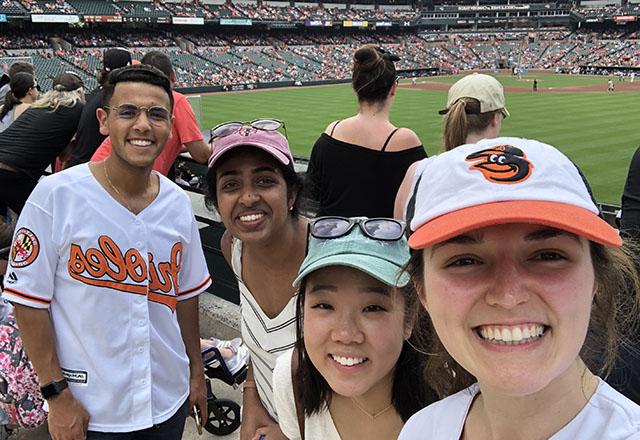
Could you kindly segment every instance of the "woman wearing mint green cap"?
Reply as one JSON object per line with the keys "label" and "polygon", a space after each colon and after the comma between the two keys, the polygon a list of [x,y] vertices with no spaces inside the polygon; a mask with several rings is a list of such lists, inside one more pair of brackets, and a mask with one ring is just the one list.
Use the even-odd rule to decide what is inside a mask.
{"label": "woman wearing mint green cap", "polygon": [[401,271],[409,259],[409,251],[402,223],[392,219],[376,218],[321,217],[311,222],[308,252],[294,283],[300,286],[296,313],[298,338],[295,351],[289,351],[278,358],[274,372],[274,394],[281,430],[290,439],[357,440],[367,438],[395,440],[406,420],[422,406],[434,400],[434,395],[426,385],[421,375],[427,356],[416,351],[410,343],[420,307],[407,275]]}

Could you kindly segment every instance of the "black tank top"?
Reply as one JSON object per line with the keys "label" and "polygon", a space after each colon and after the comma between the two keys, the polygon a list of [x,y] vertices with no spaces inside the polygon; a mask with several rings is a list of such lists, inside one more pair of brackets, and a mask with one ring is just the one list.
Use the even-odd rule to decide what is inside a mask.
{"label": "black tank top", "polygon": [[397,129],[388,136],[381,150],[375,150],[337,140],[326,133],[322,134],[314,145],[311,155],[306,182],[308,196],[319,202],[318,216],[327,215],[381,217],[392,217],[396,193],[410,165],[427,157],[422,145],[401,151],[393,152],[385,151],[389,141]]}

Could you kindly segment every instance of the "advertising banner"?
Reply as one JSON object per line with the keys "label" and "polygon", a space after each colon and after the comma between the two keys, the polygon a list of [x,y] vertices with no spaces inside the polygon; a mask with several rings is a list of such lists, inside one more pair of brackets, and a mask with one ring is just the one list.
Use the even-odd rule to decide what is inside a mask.
{"label": "advertising banner", "polygon": [[173,24],[192,25],[204,25],[204,18],[202,17],[175,17],[175,15],[172,19]]}
{"label": "advertising banner", "polygon": [[78,15],[49,14],[32,14],[31,17],[32,22],[37,23],[77,23],[81,20]]}

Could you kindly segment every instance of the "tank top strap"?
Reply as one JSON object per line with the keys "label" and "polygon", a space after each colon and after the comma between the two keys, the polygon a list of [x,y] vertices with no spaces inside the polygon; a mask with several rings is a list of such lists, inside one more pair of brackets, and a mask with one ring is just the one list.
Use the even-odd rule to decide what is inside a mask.
{"label": "tank top strap", "polygon": [[232,236],[232,269],[237,278],[241,280],[242,278],[242,241]]}
{"label": "tank top strap", "polygon": [[379,150],[383,152],[385,151],[387,146],[391,139],[394,135],[400,128],[396,128],[390,133],[385,142],[381,150]]}
{"label": "tank top strap", "polygon": [[334,134],[335,129],[337,126],[341,121],[342,120],[338,120],[333,126],[331,131],[330,136],[333,137],[333,132]]}

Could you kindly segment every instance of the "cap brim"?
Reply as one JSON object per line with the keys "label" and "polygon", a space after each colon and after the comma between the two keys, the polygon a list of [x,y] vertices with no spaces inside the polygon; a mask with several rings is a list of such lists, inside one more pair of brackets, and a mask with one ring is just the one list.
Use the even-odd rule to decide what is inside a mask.
{"label": "cap brim", "polygon": [[292,286],[298,286],[302,280],[304,278],[311,273],[322,268],[333,266],[344,266],[353,268],[361,271],[365,273],[387,285],[398,287],[403,287],[407,285],[409,281],[409,276],[406,272],[401,270],[398,266],[386,260],[369,255],[347,254],[338,254],[329,256],[322,258],[303,268],[294,281]]}
{"label": "cap brim", "polygon": [[[505,108],[501,108],[503,109],[500,109],[504,117],[505,118],[510,116],[510,115],[509,111]],[[443,109],[437,112],[441,115],[445,115],[448,113],[449,109],[447,108],[448,109]]]}
{"label": "cap brim", "polygon": [[447,240],[461,234],[477,229],[495,225],[514,223],[537,224],[551,227],[567,231],[604,245],[617,247],[621,245],[622,241],[617,231],[602,219],[589,210],[572,205],[562,203],[545,201],[506,201],[479,205],[461,209],[433,219],[417,229],[409,238],[409,244],[412,249],[422,249]]}
{"label": "cap brim", "polygon": [[236,144],[231,144],[214,153],[210,159],[208,164],[209,168],[213,166],[219,159],[223,155],[229,151],[239,147],[246,146],[250,146],[258,148],[268,153],[279,161],[285,165],[289,165],[292,161],[287,156],[272,146],[257,142],[248,141],[240,143]]}

